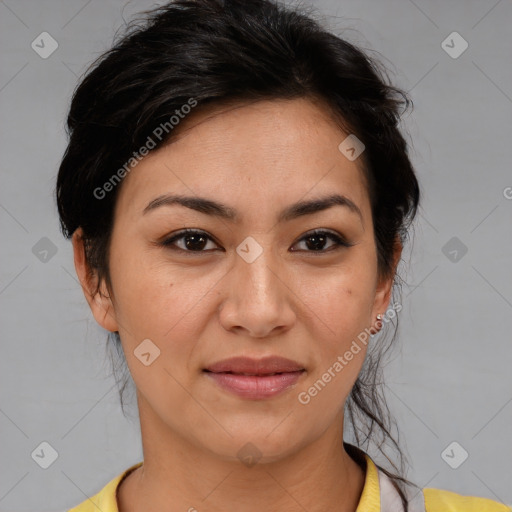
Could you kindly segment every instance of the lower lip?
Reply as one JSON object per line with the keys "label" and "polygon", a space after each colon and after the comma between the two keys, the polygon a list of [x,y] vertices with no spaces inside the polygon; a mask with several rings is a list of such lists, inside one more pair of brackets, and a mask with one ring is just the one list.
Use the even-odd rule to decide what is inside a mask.
{"label": "lower lip", "polygon": [[226,373],[220,373],[206,372],[207,375],[217,383],[220,387],[237,395],[243,398],[252,399],[264,399],[272,397],[279,394],[295,385],[305,371],[296,371],[273,375],[259,376],[254,376]]}

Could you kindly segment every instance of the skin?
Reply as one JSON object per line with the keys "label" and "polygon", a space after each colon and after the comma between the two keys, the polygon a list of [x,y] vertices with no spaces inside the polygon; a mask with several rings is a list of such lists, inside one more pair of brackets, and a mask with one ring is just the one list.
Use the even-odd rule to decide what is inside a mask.
{"label": "skin", "polygon": [[[337,148],[346,136],[323,105],[308,99],[257,102],[197,113],[181,122],[178,140],[147,155],[123,180],[116,205],[109,260],[112,290],[101,283],[101,293],[93,294],[97,281],[87,271],[79,229],[73,237],[76,270],[95,319],[103,328],[120,334],[129,369],[136,385],[145,465],[130,474],[117,490],[120,512],[209,510],[214,512],[234,509],[246,512],[356,510],[364,484],[364,470],[343,450],[343,407],[364,361],[365,347],[306,406],[298,402],[298,393],[308,390],[349,347],[357,335],[374,324],[376,315],[387,311],[393,278],[379,278],[371,210],[360,159],[349,161]],[[258,358],[276,354],[300,362],[306,370],[295,387],[266,400],[246,400],[219,388],[202,371],[207,365],[239,354]],[[167,193],[205,197],[228,205],[240,214],[238,222],[221,219],[178,205],[157,207],[144,214],[143,209],[155,198]],[[279,211],[297,201],[317,199],[334,193],[345,195],[360,209],[361,218],[346,206],[336,206],[278,224]],[[186,251],[186,238],[175,241],[176,250],[157,244],[185,227],[204,231],[211,237],[199,252]],[[340,234],[354,245],[338,248],[329,237],[317,252],[304,236],[316,228]],[[137,346],[148,337],[160,350],[160,355],[147,367],[133,354]],[[264,250],[254,262],[248,264],[235,250],[250,235]],[[263,454],[256,465],[249,467],[240,462],[236,453],[249,441]],[[395,267],[402,249],[397,245]]]}

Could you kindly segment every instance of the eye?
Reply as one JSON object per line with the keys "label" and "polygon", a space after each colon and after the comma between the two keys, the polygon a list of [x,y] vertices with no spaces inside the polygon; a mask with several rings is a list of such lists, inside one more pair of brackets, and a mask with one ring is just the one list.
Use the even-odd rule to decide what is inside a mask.
{"label": "eye", "polygon": [[[323,253],[341,248],[342,247],[350,247],[353,245],[345,240],[340,236],[330,231],[316,230],[307,234],[300,239],[298,243],[304,243],[306,248],[306,252],[312,252]],[[332,242],[331,245],[325,250],[325,246],[328,242],[329,238]],[[297,250],[290,249],[294,252]]]}
{"label": "eye", "polygon": [[[212,238],[204,232],[190,229],[186,229],[161,242],[162,245],[171,249],[184,251],[185,252],[208,252],[204,249],[208,246],[209,241],[213,242]],[[180,247],[177,242],[182,242]],[[208,251],[212,250],[211,246]]]}
{"label": "eye", "polygon": [[[216,251],[215,247],[208,247],[209,242],[215,246],[217,245],[209,235],[205,232],[191,229],[187,229],[177,233],[161,242],[160,245],[175,250],[198,253]],[[328,252],[343,247],[350,247],[353,245],[345,240],[340,236],[332,232],[323,230],[315,230],[302,237],[295,245],[302,243],[305,244],[306,249],[291,249],[292,252],[300,251],[322,253]],[[331,241],[330,245],[327,243]]]}

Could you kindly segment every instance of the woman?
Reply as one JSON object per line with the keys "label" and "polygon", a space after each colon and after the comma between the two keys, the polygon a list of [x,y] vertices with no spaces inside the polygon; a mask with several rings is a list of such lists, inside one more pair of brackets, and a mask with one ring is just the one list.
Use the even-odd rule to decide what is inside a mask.
{"label": "woman", "polygon": [[[402,248],[419,203],[419,187],[398,124],[401,107],[410,105],[406,94],[387,83],[376,62],[305,15],[267,1],[180,0],[146,13],[149,22],[130,31],[96,63],[74,93],[68,119],[70,140],[59,171],[56,194],[63,233],[72,240],[77,273],[95,319],[122,349],[137,391],[144,458],[72,511],[139,512],[144,510],[341,511],[503,511],[509,508],[491,500],[461,496],[447,491],[415,488],[398,471],[379,468],[361,448],[380,435],[394,443],[377,385],[380,338],[372,353],[373,336],[396,316],[401,304],[392,300]],[[352,424],[358,446],[344,442],[343,430]],[[368,419],[367,429],[356,422],[359,416]]]}

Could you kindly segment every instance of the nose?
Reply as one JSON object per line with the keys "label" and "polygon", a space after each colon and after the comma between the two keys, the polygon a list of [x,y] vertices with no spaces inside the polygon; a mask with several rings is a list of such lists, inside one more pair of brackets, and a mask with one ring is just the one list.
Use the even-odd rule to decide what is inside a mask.
{"label": "nose", "polygon": [[293,309],[293,284],[290,273],[286,273],[284,268],[270,249],[265,248],[262,253],[256,260],[249,263],[237,254],[235,256],[234,266],[223,281],[223,287],[224,300],[220,309],[220,321],[223,327],[228,331],[246,335],[257,338],[265,338],[284,333],[291,328],[295,321],[296,315]]}

